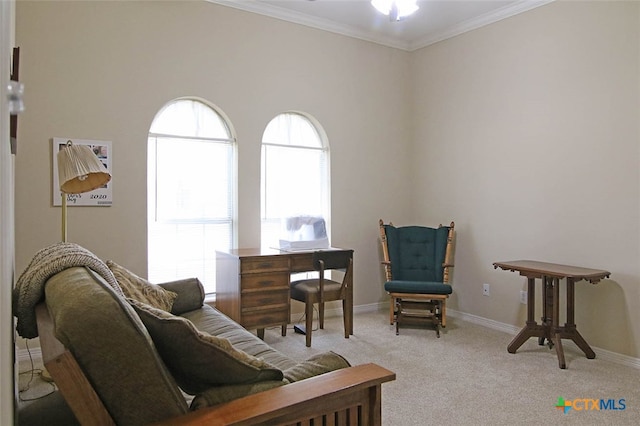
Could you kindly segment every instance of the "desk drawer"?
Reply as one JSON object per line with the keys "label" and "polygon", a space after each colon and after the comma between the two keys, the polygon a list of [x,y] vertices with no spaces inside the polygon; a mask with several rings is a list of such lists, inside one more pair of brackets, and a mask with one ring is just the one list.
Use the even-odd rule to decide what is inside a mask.
{"label": "desk drawer", "polygon": [[311,254],[306,253],[304,254],[293,254],[290,256],[291,260],[291,272],[307,272],[314,271],[313,259]]}
{"label": "desk drawer", "polygon": [[287,273],[277,272],[279,273],[246,274],[241,276],[241,293],[245,293],[257,291],[267,291],[288,290],[289,284],[289,274]]}
{"label": "desk drawer", "polygon": [[243,258],[241,262],[240,271],[241,274],[279,271],[289,271],[289,259],[285,256],[262,256],[258,258]]}
{"label": "desk drawer", "polygon": [[288,289],[264,292],[256,292],[246,293],[242,295],[242,302],[243,311],[247,308],[263,307],[265,308],[272,306],[279,306],[279,308],[288,306],[289,302],[289,293]]}
{"label": "desk drawer", "polygon": [[244,313],[242,313],[242,319],[241,324],[246,328],[262,328],[267,326],[287,324],[289,321],[289,313],[288,308],[284,309],[271,311],[259,311]]}

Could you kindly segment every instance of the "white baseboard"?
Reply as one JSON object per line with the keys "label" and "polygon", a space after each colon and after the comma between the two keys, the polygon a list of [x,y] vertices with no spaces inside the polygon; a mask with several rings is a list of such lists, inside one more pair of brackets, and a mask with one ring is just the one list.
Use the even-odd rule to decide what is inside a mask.
{"label": "white baseboard", "polygon": [[[505,332],[514,335],[518,333],[522,328],[489,319],[451,309],[447,309],[447,313],[452,317],[456,318],[499,331]],[[640,369],[640,359],[621,354],[592,346],[592,347],[598,358],[618,364],[633,368]],[[581,350],[572,342],[570,341],[566,343],[573,346],[579,350]]]}
{"label": "white baseboard", "polygon": [[19,364],[26,363],[30,363],[32,360],[35,366],[42,363],[42,354],[40,346],[26,349],[19,349],[17,352],[17,360]]}
{"label": "white baseboard", "polygon": [[[521,328],[519,327],[448,308],[447,312],[449,316],[468,322],[513,335],[517,334]],[[633,368],[640,369],[640,359],[621,354],[596,347],[592,347],[599,358],[618,364]],[[40,346],[28,349],[19,349],[17,355],[19,363],[28,362],[32,359],[35,365],[42,362],[42,355]],[[383,310],[388,311],[388,302],[379,302],[370,304],[354,306],[354,315],[361,314]],[[326,317],[341,316],[343,311],[340,307],[335,309],[328,309],[324,312]],[[292,314],[292,323],[298,321],[300,314]],[[567,342],[567,344],[573,344],[573,342]]]}
{"label": "white baseboard", "polygon": [[458,311],[453,309],[447,308],[447,315],[449,316],[479,325],[495,330],[511,334],[516,334],[520,331],[520,327],[518,327],[482,317]]}

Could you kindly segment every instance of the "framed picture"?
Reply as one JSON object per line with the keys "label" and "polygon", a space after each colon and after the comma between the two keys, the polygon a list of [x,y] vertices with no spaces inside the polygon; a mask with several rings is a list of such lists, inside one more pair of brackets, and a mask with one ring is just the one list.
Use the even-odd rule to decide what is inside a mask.
{"label": "framed picture", "polygon": [[[60,150],[65,149],[68,141],[70,141],[75,145],[85,145],[89,146],[110,174],[112,170],[112,141],[104,141],[63,138],[53,138],[52,143],[52,171],[53,169],[52,184],[53,206],[62,206],[62,194],[60,187],[58,172],[57,154]],[[104,186],[88,192],[80,194],[66,194],[67,198],[67,206],[112,206],[112,185],[113,179]]]}

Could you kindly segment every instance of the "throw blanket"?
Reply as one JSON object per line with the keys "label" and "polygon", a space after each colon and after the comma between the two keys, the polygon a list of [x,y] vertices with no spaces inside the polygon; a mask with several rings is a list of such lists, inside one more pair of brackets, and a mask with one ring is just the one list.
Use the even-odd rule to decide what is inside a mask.
{"label": "throw blanket", "polygon": [[44,285],[50,277],[66,269],[73,267],[87,267],[102,276],[115,291],[124,297],[123,293],[111,271],[105,263],[88,250],[74,243],[60,242],[38,251],[19,278],[13,291],[13,304],[14,314],[17,318],[17,331],[23,338],[34,338],[38,336],[35,307],[44,297]]}

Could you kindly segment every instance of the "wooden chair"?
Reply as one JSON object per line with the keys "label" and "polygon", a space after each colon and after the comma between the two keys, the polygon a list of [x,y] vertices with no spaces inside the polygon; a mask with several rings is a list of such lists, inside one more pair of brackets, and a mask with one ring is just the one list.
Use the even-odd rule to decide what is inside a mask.
{"label": "wooden chair", "polygon": [[390,311],[390,324],[396,324],[396,334],[399,334],[399,324],[404,317],[416,317],[429,318],[434,324],[438,337],[440,337],[439,327],[446,327],[446,300],[452,292],[449,269],[453,267],[453,253],[454,221],[448,226],[433,228],[421,226],[412,226],[396,227],[390,223],[386,225],[380,219],[379,224],[383,255],[383,262],[386,276],[385,289],[391,296]]}
{"label": "wooden chair", "polygon": [[[320,273],[318,278],[299,280],[291,283],[290,295],[291,299],[297,300],[305,303],[306,327],[306,346],[310,348],[313,319],[313,305],[318,303],[319,317],[319,328],[324,329],[324,310],[325,302],[331,301],[342,300],[345,338],[353,334],[353,298],[352,288],[353,282],[353,250],[324,250],[315,252],[313,256],[314,269]],[[343,281],[339,282],[325,278],[325,270],[345,270]]]}

